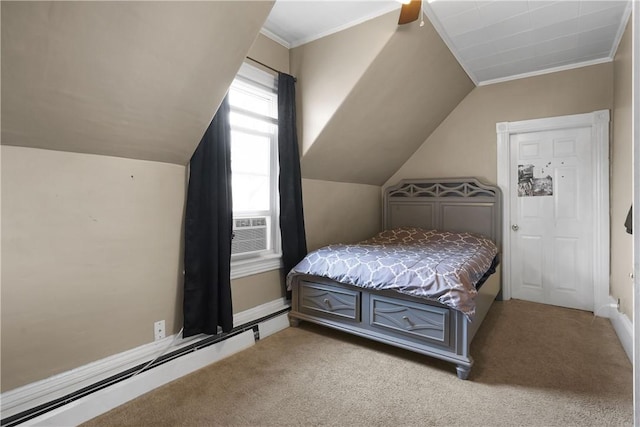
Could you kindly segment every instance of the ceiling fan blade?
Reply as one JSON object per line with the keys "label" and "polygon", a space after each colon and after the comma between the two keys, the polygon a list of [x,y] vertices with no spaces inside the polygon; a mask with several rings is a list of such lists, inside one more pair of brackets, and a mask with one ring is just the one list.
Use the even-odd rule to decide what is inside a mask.
{"label": "ceiling fan blade", "polygon": [[416,21],[419,17],[421,10],[422,0],[411,0],[410,3],[402,5],[400,14],[398,24],[401,25],[409,23]]}

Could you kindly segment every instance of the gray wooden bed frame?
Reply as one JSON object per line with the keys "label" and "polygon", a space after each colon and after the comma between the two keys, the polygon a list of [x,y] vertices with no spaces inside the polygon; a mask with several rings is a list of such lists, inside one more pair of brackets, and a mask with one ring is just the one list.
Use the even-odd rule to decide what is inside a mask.
{"label": "gray wooden bed frame", "polygon": [[[476,298],[476,314],[473,322],[469,322],[462,313],[437,302],[409,296],[393,291],[379,291],[360,288],[318,276],[303,275],[295,276],[292,282],[292,309],[289,315],[291,325],[296,327],[301,320],[318,324],[454,363],[459,379],[467,379],[473,364],[469,351],[471,342],[489,309],[501,290],[499,269],[481,287]],[[449,178],[445,179],[421,179],[403,180],[398,184],[385,189],[383,201],[383,225],[385,229],[403,226],[411,226],[448,231],[471,232],[480,233],[490,237],[499,247],[501,240],[501,193],[498,187],[485,184],[474,178]]]}

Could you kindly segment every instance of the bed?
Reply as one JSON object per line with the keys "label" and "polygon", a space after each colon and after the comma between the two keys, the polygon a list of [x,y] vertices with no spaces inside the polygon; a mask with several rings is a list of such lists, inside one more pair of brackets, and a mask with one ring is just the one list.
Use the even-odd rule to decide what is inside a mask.
{"label": "bed", "polygon": [[[499,296],[501,288],[498,260],[501,237],[501,194],[498,187],[485,184],[475,178],[448,178],[444,179],[421,179],[403,180],[399,184],[386,188],[383,195],[383,228],[395,237],[396,230],[437,230],[441,232],[456,232],[485,237],[496,245],[497,254],[487,272],[482,272],[481,286],[476,289],[474,281],[471,297],[472,307],[454,308],[448,299],[419,296],[394,289],[364,288],[351,283],[358,282],[351,277],[342,281],[318,275],[307,274],[301,266],[307,258],[292,270],[287,277],[287,284],[292,293],[292,306],[289,316],[291,326],[297,326],[300,321],[307,321],[447,361],[455,364],[458,378],[468,379],[473,363],[469,350],[473,339],[494,300]],[[377,237],[364,243],[375,243]]]}

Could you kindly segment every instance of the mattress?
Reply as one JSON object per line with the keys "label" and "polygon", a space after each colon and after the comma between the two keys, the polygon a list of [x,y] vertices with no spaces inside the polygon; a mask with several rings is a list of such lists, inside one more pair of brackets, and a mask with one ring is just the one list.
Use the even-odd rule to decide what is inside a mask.
{"label": "mattress", "polygon": [[292,281],[298,275],[312,275],[324,277],[355,286],[377,290],[390,290],[435,301],[462,312],[469,320],[473,320],[475,309],[476,286],[494,266],[498,248],[488,237],[479,234],[429,230],[413,227],[402,227],[384,231],[369,239],[356,244],[342,244],[330,245],[309,253],[287,276],[287,285],[290,290]]}

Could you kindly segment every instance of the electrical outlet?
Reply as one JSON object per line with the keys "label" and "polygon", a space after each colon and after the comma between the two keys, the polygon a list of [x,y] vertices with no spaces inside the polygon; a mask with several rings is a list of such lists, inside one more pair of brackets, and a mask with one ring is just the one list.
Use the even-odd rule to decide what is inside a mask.
{"label": "electrical outlet", "polygon": [[155,341],[165,338],[165,320],[161,320],[154,323],[154,337]]}

